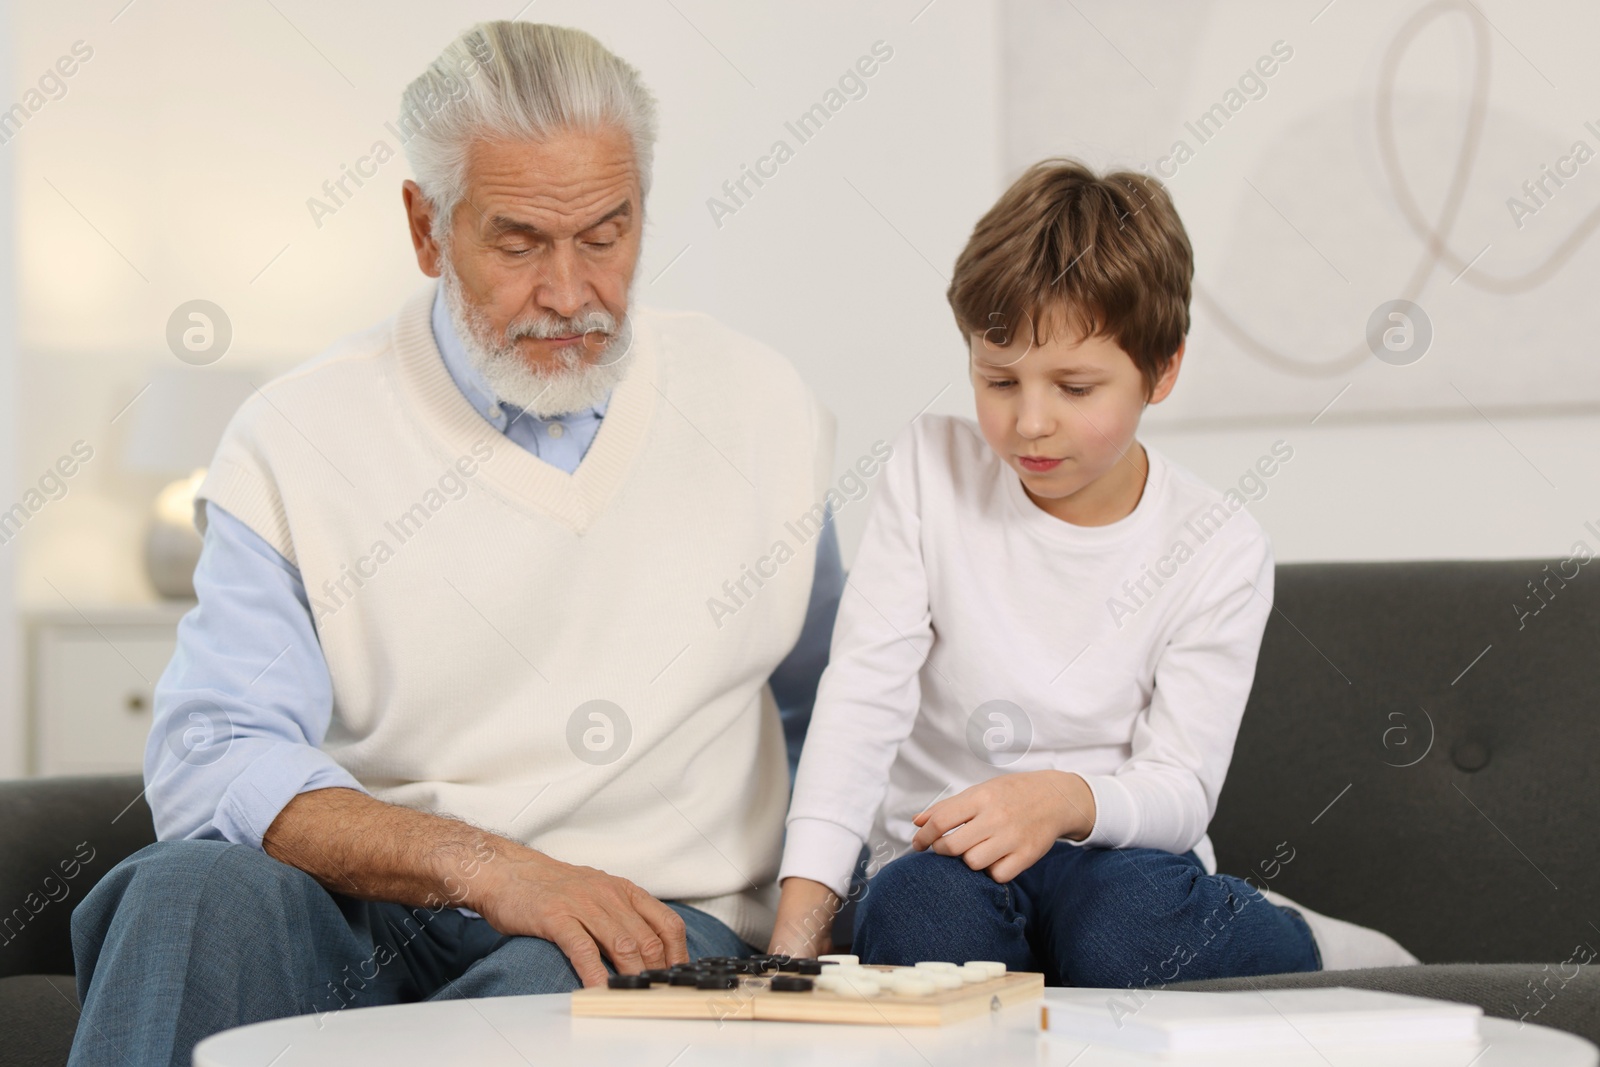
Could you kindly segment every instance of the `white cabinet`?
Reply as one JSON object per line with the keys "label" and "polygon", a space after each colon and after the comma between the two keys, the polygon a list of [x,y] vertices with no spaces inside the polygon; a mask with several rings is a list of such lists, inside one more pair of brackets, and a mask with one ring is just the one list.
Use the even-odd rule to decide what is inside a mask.
{"label": "white cabinet", "polygon": [[31,741],[31,771],[40,775],[139,773],[151,724],[152,692],[175,648],[177,621],[192,605],[189,601],[142,606],[28,613]]}

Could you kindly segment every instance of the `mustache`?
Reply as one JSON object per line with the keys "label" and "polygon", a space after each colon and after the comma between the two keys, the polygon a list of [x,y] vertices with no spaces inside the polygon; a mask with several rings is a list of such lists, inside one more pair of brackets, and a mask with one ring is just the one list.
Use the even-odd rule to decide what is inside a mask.
{"label": "mustache", "polygon": [[515,341],[525,337],[539,339],[576,335],[584,335],[586,340],[588,334],[597,333],[610,338],[616,331],[617,325],[615,317],[602,309],[595,309],[576,317],[570,318],[559,316],[540,316],[534,319],[516,320],[508,324],[505,331],[506,341]]}

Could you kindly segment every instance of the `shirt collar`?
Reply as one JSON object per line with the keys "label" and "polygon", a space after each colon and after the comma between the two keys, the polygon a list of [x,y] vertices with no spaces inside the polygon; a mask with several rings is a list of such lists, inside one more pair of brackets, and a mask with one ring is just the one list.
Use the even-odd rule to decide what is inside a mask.
{"label": "shirt collar", "polygon": [[[499,401],[482,375],[469,359],[449,313],[444,293],[444,287],[441,282],[436,288],[431,317],[432,333],[447,370],[457,387],[480,415],[501,430],[522,413],[522,409],[510,403]],[[610,400],[609,394],[591,409],[533,421],[544,422],[568,422],[590,418],[598,419],[604,416]]]}

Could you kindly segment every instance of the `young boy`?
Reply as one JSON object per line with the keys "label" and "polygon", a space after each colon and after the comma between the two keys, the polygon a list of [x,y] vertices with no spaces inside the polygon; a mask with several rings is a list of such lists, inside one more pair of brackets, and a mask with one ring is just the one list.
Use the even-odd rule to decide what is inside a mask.
{"label": "young boy", "polygon": [[1182,223],[1161,183],[1130,171],[1099,176],[1072,161],[1048,160],[1029,169],[979,222],[957,263],[947,295],[968,348],[978,421],[922,415],[898,438],[844,594],[788,817],[775,951],[807,956],[828,950],[828,927],[866,842],[900,855],[873,877],[858,905],[853,949],[866,964],[994,959],[1061,985],[1121,987],[1214,977],[1318,970],[1324,963],[1313,928],[1361,931],[1374,964],[1416,961],[1383,935],[1271,902],[1244,880],[1218,874],[1207,831],[1228,766],[1273,597],[1274,563],[1268,539],[1236,493],[1220,494],[1134,438],[1144,405],[1164,400],[1178,379],[1188,327],[1193,255]]}

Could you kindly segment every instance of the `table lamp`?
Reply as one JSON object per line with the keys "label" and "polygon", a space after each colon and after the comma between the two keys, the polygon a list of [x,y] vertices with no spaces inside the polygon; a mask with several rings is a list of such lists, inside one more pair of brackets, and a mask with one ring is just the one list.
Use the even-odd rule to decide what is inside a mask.
{"label": "table lamp", "polygon": [[163,369],[155,373],[147,387],[130,405],[132,420],[122,457],[123,466],[132,470],[177,477],[160,491],[153,504],[143,548],[148,579],[161,596],[178,599],[194,598],[193,573],[203,542],[193,523],[194,497],[229,419],[254,388],[248,374],[207,366]]}

